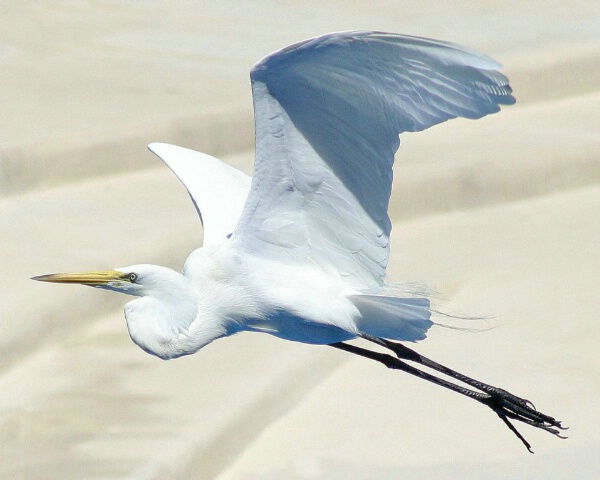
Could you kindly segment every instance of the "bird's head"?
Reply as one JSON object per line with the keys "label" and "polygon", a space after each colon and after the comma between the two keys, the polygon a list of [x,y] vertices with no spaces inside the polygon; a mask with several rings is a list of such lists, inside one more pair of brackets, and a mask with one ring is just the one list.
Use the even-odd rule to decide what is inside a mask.
{"label": "bird's head", "polygon": [[56,283],[79,284],[115,291],[139,297],[129,302],[125,307],[125,315],[130,336],[135,343],[147,352],[164,359],[174,358],[192,353],[224,333],[221,328],[213,327],[209,324],[195,336],[190,335],[189,329],[198,312],[198,297],[196,292],[188,278],[168,268],[154,265],[133,265],[112,270],[77,273],[63,273],[44,275],[32,278],[39,281]]}

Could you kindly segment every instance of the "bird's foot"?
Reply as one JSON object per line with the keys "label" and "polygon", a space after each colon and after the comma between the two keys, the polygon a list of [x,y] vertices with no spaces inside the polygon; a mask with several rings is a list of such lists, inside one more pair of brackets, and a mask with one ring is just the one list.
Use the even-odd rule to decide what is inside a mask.
{"label": "bird's foot", "polygon": [[476,399],[481,403],[492,409],[502,420],[507,426],[521,441],[530,452],[534,453],[528,441],[523,437],[510,420],[515,420],[546,431],[560,438],[567,438],[560,433],[568,428],[563,426],[561,422],[552,417],[537,411],[531,402],[516,396],[502,389],[494,387],[494,391],[481,398]]}

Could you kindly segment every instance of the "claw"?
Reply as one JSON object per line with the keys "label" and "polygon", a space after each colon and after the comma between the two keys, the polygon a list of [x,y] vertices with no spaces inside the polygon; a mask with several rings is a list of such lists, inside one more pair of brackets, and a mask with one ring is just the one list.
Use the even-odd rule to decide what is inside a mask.
{"label": "claw", "polygon": [[530,453],[534,454],[535,453],[532,449],[531,445],[508,419],[506,416],[501,414],[497,412],[498,415],[502,420],[508,427],[521,441]]}

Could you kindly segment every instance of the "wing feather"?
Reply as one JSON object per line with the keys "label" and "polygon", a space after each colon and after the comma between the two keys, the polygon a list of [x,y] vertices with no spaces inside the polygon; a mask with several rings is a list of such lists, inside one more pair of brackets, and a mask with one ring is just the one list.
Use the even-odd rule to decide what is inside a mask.
{"label": "wing feather", "polygon": [[173,172],[185,186],[195,206],[203,225],[204,233],[203,245],[216,245],[221,244],[227,240],[227,236],[232,233],[239,218],[250,187],[251,179],[242,172],[209,155],[174,145],[154,143],[147,147],[160,158]]}
{"label": "wing feather", "polygon": [[392,167],[400,133],[421,130],[455,117],[479,118],[499,110],[499,105],[515,103],[507,79],[497,71],[500,66],[492,59],[453,44],[413,37],[377,32],[345,32],[322,36],[293,45],[269,55],[255,65],[251,73],[256,129],[256,164],[250,192],[232,239],[252,253],[293,262],[311,262],[328,271],[336,272],[349,284],[356,287],[367,287],[382,284],[389,255],[390,220],[387,213],[392,181]]}

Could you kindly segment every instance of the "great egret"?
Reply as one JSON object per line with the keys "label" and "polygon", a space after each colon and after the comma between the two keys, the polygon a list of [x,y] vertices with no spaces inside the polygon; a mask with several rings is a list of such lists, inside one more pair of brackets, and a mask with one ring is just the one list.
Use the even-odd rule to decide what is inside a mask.
{"label": "great egret", "polygon": [[[532,404],[503,390],[472,379],[428,359],[392,340],[415,342],[424,339],[432,323],[428,299],[385,283],[391,225],[387,212],[392,183],[392,166],[401,132],[418,131],[459,116],[475,119],[500,110],[499,105],[515,103],[506,77],[499,73],[500,64],[469,49],[445,42],[396,34],[360,31],[329,34],[297,43],[269,55],[252,67],[251,76],[256,128],[256,159],[253,179],[209,156],[171,145],[153,144],[148,147],[165,161],[187,188],[204,224],[204,246],[192,252],[181,273],[155,265],[134,265],[101,272],[44,275],[34,279],[49,282],[76,283],[117,291],[138,297],[124,306],[130,338],[145,351],[166,360],[194,353],[214,340],[243,331],[263,332],[291,341],[329,345],[382,363],[466,395],[490,407],[531,451],[530,445],[512,425],[510,418],[559,435],[560,422],[537,411]],[[344,343],[359,336],[392,351],[396,357]],[[470,389],[421,370],[405,361],[433,369],[476,389]]]}

